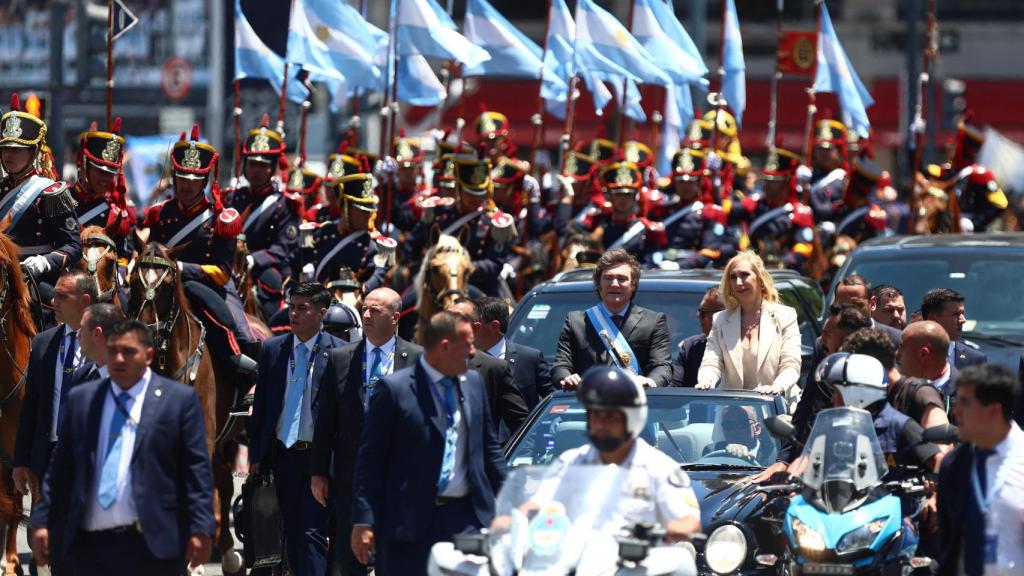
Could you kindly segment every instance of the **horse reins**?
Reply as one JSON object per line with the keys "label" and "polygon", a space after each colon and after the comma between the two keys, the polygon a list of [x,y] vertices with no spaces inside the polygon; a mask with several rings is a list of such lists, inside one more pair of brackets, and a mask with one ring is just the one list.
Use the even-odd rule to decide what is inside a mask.
{"label": "horse reins", "polygon": [[0,287],[0,306],[5,307],[0,317],[0,336],[5,342],[4,350],[7,356],[11,361],[12,365],[17,369],[20,374],[16,384],[12,388],[0,401],[0,414],[2,414],[2,409],[10,400],[16,396],[24,386],[25,382],[26,372],[18,363],[14,357],[11,350],[11,343],[7,336],[6,326],[8,321],[8,315],[14,306],[6,306],[8,293],[10,285],[10,280],[7,269],[0,270],[0,271],[2,275],[2,287]]}
{"label": "horse reins", "polygon": [[[83,244],[98,244],[104,246],[102,251],[96,258],[90,258],[87,254],[83,256],[87,265],[87,271],[92,274],[98,289],[100,284],[99,281],[98,270],[99,264],[112,250],[116,255],[117,249],[115,242],[107,236],[99,233],[95,233],[90,235],[83,239]],[[113,302],[114,295],[120,288],[121,283],[119,274],[115,263],[113,270],[113,282],[110,289],[99,293],[98,302]]]}

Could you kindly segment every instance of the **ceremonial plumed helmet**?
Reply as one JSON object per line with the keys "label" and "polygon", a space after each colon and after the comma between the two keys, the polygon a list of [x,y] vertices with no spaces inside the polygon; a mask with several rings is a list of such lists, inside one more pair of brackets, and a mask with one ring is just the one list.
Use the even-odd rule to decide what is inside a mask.
{"label": "ceremonial plumed helmet", "polygon": [[47,130],[45,122],[41,119],[27,112],[21,110],[19,95],[15,93],[11,95],[10,110],[0,118],[0,147],[37,147],[44,143]]}
{"label": "ceremonial plumed helmet", "polygon": [[530,171],[530,166],[528,162],[504,156],[500,156],[497,161],[491,173],[491,178],[495,184],[509,184],[520,180]]}
{"label": "ceremonial plumed helmet", "polygon": [[646,424],[648,412],[647,398],[642,386],[631,376],[621,369],[611,366],[595,366],[586,372],[577,391],[577,398],[587,410],[618,410],[624,414],[626,422],[626,431],[632,440],[637,438]]}
{"label": "ceremonial plumed helmet", "polygon": [[491,164],[489,160],[472,157],[458,157],[454,158],[456,162],[456,176],[461,190],[475,196],[484,196],[489,194],[491,187]]}
{"label": "ceremonial plumed helmet", "polygon": [[651,164],[654,160],[654,156],[653,152],[649,146],[641,142],[635,140],[631,140],[623,143],[623,154],[626,160],[635,164],[640,167],[645,167]]}
{"label": "ceremonial plumed helmet", "polygon": [[830,355],[824,359],[817,369],[818,380],[831,385],[833,389],[840,393],[846,406],[861,408],[865,408],[886,398],[887,386],[887,375],[881,362],[872,356],[839,352]]}
{"label": "ceremonial plumed helmet", "polygon": [[571,178],[576,181],[586,180],[590,177],[597,163],[594,157],[572,150],[567,153],[563,167],[563,174]]}
{"label": "ceremonial plumed helmet", "polygon": [[690,181],[697,180],[705,174],[705,168],[706,152],[701,149],[684,147],[676,151],[673,157],[672,168],[672,174],[675,179],[681,181]]}
{"label": "ceremonial plumed helmet", "polygon": [[509,136],[509,121],[506,115],[499,112],[490,111],[486,111],[481,113],[474,123],[475,130],[480,140],[489,139],[494,139],[500,136]]}
{"label": "ceremonial plumed helmet", "polygon": [[286,190],[292,194],[299,194],[303,196],[307,196],[316,193],[323,181],[323,177],[315,171],[305,165],[297,166],[290,170],[286,185]]}
{"label": "ceremonial plumed helmet", "polygon": [[614,193],[634,193],[642,186],[643,180],[642,176],[637,166],[630,162],[616,162],[607,166],[601,173],[601,182],[604,187]]}
{"label": "ceremonial plumed helmet", "polygon": [[589,155],[599,163],[604,163],[612,161],[616,157],[617,147],[615,142],[605,138],[596,138],[590,143]]}
{"label": "ceremonial plumed helmet", "polygon": [[106,172],[116,174],[120,171],[123,160],[125,140],[119,133],[121,126],[121,118],[119,117],[114,120],[109,132],[96,130],[91,130],[82,134],[80,142],[82,158],[87,162]]}
{"label": "ceremonial plumed helmet", "polygon": [[797,154],[791,151],[778,147],[771,147],[762,172],[762,178],[769,180],[784,180],[790,177],[801,163],[801,157]]}
{"label": "ceremonial plumed helmet", "polygon": [[258,127],[249,131],[242,148],[242,155],[248,160],[269,163],[277,163],[281,154],[285,152],[286,145],[281,135],[275,131],[269,128],[269,115],[264,114]]}
{"label": "ceremonial plumed helmet", "polygon": [[186,140],[184,132],[179,141],[174,144],[171,155],[172,165],[176,176],[191,180],[204,180],[216,166],[219,156],[215,148],[210,145],[200,141],[199,126],[194,124],[190,137]]}
{"label": "ceremonial plumed helmet", "polygon": [[406,137],[401,137],[395,139],[394,146],[394,156],[399,165],[406,168],[418,166],[424,160],[424,152],[418,138]]}
{"label": "ceremonial plumed helmet", "polygon": [[331,184],[339,195],[339,201],[346,206],[351,205],[361,210],[372,212],[376,212],[378,208],[379,198],[374,192],[373,175],[364,173],[358,173],[338,178]]}

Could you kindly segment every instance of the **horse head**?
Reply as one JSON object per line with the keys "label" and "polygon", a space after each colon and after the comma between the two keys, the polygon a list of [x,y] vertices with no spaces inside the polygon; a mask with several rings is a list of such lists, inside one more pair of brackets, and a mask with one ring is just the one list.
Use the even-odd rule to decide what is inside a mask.
{"label": "horse head", "polygon": [[416,280],[415,285],[418,292],[418,304],[424,304],[427,298],[432,306],[443,309],[459,296],[467,296],[468,280],[474,268],[468,252],[455,236],[441,234],[428,252]]}
{"label": "horse head", "polygon": [[83,257],[76,266],[91,274],[96,282],[99,292],[98,301],[103,302],[114,302],[120,287],[120,279],[117,268],[118,254],[116,243],[105,232],[104,228],[95,225],[84,228],[81,233],[81,238],[83,249]]}

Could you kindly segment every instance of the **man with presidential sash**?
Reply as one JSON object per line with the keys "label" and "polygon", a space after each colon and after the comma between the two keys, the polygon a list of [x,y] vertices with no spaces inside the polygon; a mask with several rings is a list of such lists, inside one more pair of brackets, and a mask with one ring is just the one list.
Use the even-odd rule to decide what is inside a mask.
{"label": "man with presidential sash", "polygon": [[40,175],[47,126],[41,119],[21,110],[18,97],[15,93],[11,99],[11,110],[0,118],[0,164],[6,176],[0,183],[0,221],[8,218],[10,222],[5,232],[19,248],[19,256],[23,266],[41,285],[42,299],[47,302],[52,296],[52,286],[61,273],[80,259],[82,251],[79,225],[75,215],[75,202],[66,184]]}
{"label": "man with presidential sash", "polygon": [[99,131],[93,123],[90,130],[80,135],[80,149],[78,157],[78,179],[72,188],[77,204],[75,209],[81,229],[94,225],[103,228],[107,237],[112,240],[120,258],[127,259],[130,255],[129,235],[134,228],[137,218],[135,207],[129,204],[122,166],[125,144],[124,138],[120,135],[121,121],[120,117],[114,119],[109,131]]}
{"label": "man with presidential sash", "polygon": [[613,365],[634,374],[645,387],[668,386],[671,379],[671,354],[668,328],[665,314],[640,307],[633,302],[640,277],[639,261],[623,249],[613,249],[602,255],[594,272],[594,283],[600,302],[587,310],[570,312],[567,316],[560,335],[552,372],[552,383],[559,388],[571,390],[579,386],[583,374],[592,367],[598,365]]}
{"label": "man with presidential sash", "polygon": [[292,270],[301,271],[303,280],[312,280],[326,285],[341,278],[341,269],[351,270],[361,285],[363,295],[383,285],[387,272],[394,263],[397,242],[375,230],[374,221],[377,214],[380,200],[374,193],[373,175],[365,173],[355,173],[332,180],[331,193],[337,195],[343,217],[321,225],[307,223],[302,226],[302,247],[292,263]]}
{"label": "man with presidential sash", "polygon": [[281,182],[275,175],[279,168],[286,146],[282,136],[269,128],[269,117],[264,113],[259,127],[250,131],[242,145],[243,169],[244,179],[231,194],[228,205],[240,214],[246,247],[249,252],[248,264],[255,283],[260,304],[268,317],[281,307],[283,298],[282,283],[289,274],[288,263],[298,246],[299,206],[287,198],[281,189]]}

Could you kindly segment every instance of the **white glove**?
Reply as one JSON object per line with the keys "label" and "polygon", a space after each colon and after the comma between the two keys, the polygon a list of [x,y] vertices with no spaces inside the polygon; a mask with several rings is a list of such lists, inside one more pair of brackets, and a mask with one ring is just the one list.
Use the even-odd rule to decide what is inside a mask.
{"label": "white glove", "polygon": [[394,158],[390,156],[386,156],[386,157],[377,161],[372,174],[380,181],[386,181],[391,176],[397,173],[398,165]]}
{"label": "white glove", "polygon": [[523,180],[523,189],[527,194],[529,203],[534,204],[540,203],[541,195],[540,187],[536,179],[532,176],[526,175]]}
{"label": "white glove", "polygon": [[311,263],[306,263],[302,268],[301,272],[304,279],[309,279],[313,278],[315,271],[315,266]]}
{"label": "white glove", "polygon": [[741,444],[731,443],[726,446],[726,452],[731,456],[738,458],[743,458],[745,459],[750,457],[750,451],[748,447]]}
{"label": "white glove", "polygon": [[22,264],[28,271],[31,275],[37,277],[51,270],[51,266],[44,256],[40,255],[35,255],[24,260]]}
{"label": "white glove", "polygon": [[706,166],[711,170],[715,171],[719,170],[722,166],[722,160],[714,151],[709,151],[706,156]]}
{"label": "white glove", "polygon": [[836,230],[836,226],[834,222],[830,221],[822,221],[819,225],[819,231],[822,235],[831,236],[835,234]]}
{"label": "white glove", "polygon": [[573,180],[570,177],[560,174],[556,176],[560,186],[561,196],[570,198],[574,196]]}
{"label": "white glove", "polygon": [[255,264],[254,256],[250,255],[246,255],[246,260],[247,270],[252,270]]}
{"label": "white glove", "polygon": [[514,268],[509,264],[505,262],[499,275],[501,279],[506,280],[511,279],[516,277],[516,273]]}
{"label": "white glove", "polygon": [[796,172],[796,177],[799,184],[804,185],[810,182],[812,176],[812,172],[811,168],[802,164],[797,167]]}
{"label": "white glove", "polygon": [[185,264],[181,261],[177,261],[177,267],[179,272],[182,272],[183,270],[183,264]]}
{"label": "white glove", "polygon": [[965,217],[961,217],[960,221],[962,233],[967,234],[974,234],[974,223],[969,218]]}

